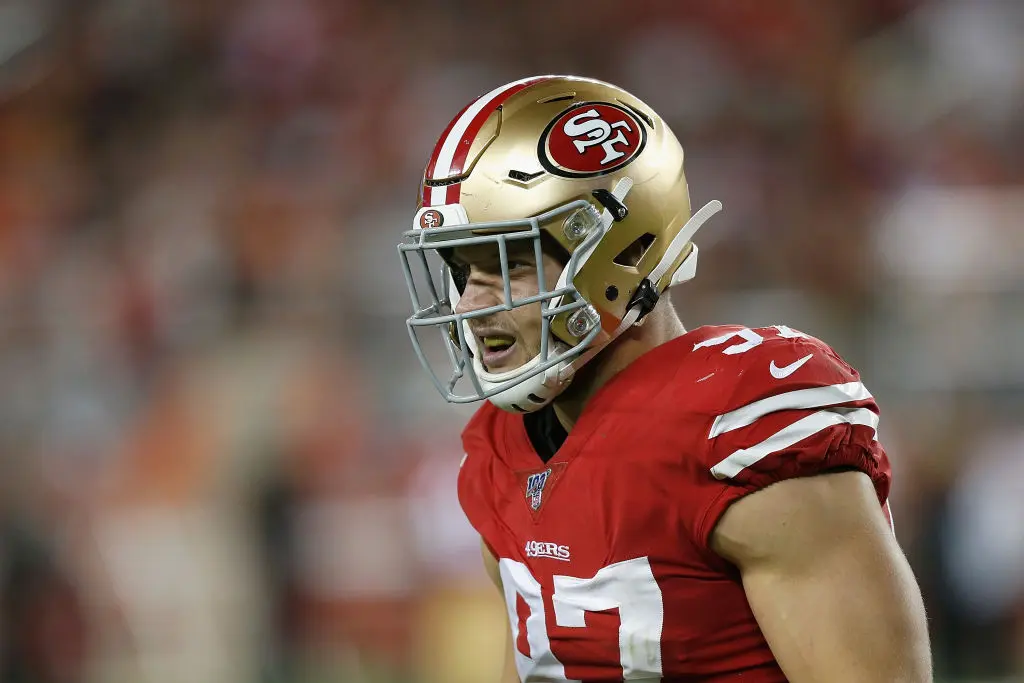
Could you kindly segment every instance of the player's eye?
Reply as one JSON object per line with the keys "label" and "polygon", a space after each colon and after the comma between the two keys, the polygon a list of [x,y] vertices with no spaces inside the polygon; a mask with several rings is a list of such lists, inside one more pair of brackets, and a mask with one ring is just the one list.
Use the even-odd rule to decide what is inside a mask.
{"label": "player's eye", "polygon": [[453,262],[448,262],[449,269],[453,283],[461,297],[464,293],[468,282],[469,268],[464,264]]}

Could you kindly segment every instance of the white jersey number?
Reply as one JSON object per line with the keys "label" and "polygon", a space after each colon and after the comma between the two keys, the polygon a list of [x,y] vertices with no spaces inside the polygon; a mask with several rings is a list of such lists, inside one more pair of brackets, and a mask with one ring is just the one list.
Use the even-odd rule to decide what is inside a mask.
{"label": "white jersey number", "polygon": [[[643,679],[649,681],[659,680],[662,674],[661,641],[664,613],[662,595],[647,558],[641,557],[609,565],[599,570],[591,579],[557,575],[553,577],[553,590],[551,601],[557,627],[585,628],[585,613],[618,608],[620,617],[619,640],[620,663],[624,680]],[[551,650],[541,587],[524,563],[502,557],[499,566],[514,642],[518,642],[524,628],[530,653],[526,656],[516,646],[515,653],[517,670],[522,681],[567,681],[564,667]],[[520,619],[517,597],[522,598],[528,608],[528,615]]]}
{"label": "white jersey number", "polygon": [[[721,345],[738,337],[743,341],[731,345],[722,350],[722,354],[733,355],[747,352],[764,342],[764,337],[750,328],[742,328],[738,330],[721,336],[708,339],[694,345],[693,350],[701,348]],[[775,325],[774,327],[780,337],[791,339],[808,337],[807,335],[783,325]]]}

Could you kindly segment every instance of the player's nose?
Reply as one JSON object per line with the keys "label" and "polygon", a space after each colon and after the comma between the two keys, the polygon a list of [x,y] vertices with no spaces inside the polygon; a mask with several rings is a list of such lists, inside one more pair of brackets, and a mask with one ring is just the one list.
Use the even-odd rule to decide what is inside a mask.
{"label": "player's nose", "polygon": [[503,302],[504,290],[502,278],[473,271],[467,279],[466,285],[460,297],[458,304],[455,309],[455,313],[463,314],[499,305]]}

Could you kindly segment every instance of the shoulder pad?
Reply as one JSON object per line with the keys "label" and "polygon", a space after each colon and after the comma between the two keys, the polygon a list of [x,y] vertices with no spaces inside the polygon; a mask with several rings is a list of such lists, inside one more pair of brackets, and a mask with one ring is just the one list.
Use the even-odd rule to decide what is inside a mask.
{"label": "shoulder pad", "polygon": [[785,464],[807,468],[816,463],[824,466],[835,447],[833,439],[849,439],[846,429],[858,426],[866,429],[858,435],[864,439],[862,452],[871,452],[878,422],[878,408],[871,394],[861,381],[859,374],[822,341],[782,326],[740,331],[731,339],[711,338],[708,347],[723,346],[723,354],[740,342],[746,346],[732,353],[736,361],[721,366],[720,373],[733,373],[729,397],[717,405],[707,438],[712,451],[712,472],[716,478],[730,478],[771,453],[789,452],[790,458],[775,460],[775,465]]}
{"label": "shoulder pad", "polygon": [[829,346],[820,340],[780,325],[762,328],[726,327],[714,328],[713,334],[694,344],[693,350],[697,355],[700,377],[695,380],[698,391],[705,399],[705,408],[718,412],[728,411],[765,397],[806,388],[859,384],[860,375]]}

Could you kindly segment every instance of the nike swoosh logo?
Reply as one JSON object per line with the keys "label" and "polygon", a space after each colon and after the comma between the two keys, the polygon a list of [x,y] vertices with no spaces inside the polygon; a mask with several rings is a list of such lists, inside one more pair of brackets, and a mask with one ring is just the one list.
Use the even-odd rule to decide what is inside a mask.
{"label": "nike swoosh logo", "polygon": [[782,367],[778,367],[773,359],[769,368],[772,376],[777,379],[783,379],[791,375],[814,356],[812,352],[788,365]]}

